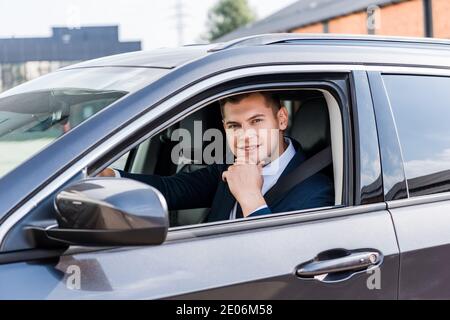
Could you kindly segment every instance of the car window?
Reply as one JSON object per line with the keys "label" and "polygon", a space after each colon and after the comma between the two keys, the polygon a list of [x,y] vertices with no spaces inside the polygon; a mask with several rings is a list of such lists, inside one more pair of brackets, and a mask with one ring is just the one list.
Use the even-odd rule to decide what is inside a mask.
{"label": "car window", "polygon": [[402,150],[404,165],[410,196],[415,196],[433,194],[450,190],[450,77],[428,76],[384,75],[383,78],[396,124]]}
{"label": "car window", "polygon": [[59,71],[42,77],[19,86],[0,94],[0,177],[4,175],[50,143],[84,121],[122,97],[143,87],[166,73],[165,69],[139,68],[84,68]]}
{"label": "car window", "polygon": [[[120,172],[122,177],[134,179],[149,183],[157,188],[167,186],[172,180],[155,178],[155,176],[164,178],[177,175],[179,182],[188,174],[203,169],[212,164],[233,164],[234,158],[227,142],[221,110],[219,102],[215,101],[171,125],[161,132],[142,143],[137,148],[137,152],[129,166],[129,172]],[[293,144],[299,144],[306,158],[313,156],[331,144],[331,131],[342,137],[342,130],[340,126],[340,117],[333,112],[330,116],[328,108],[340,108],[337,104],[333,106],[328,106],[324,94],[316,90],[309,90],[297,91],[293,90],[276,93],[288,111],[288,127],[284,134]],[[193,201],[192,207],[188,208],[181,207],[175,208],[169,204],[170,214],[170,223],[172,227],[189,225],[208,222],[207,217],[214,209],[206,203]],[[342,173],[343,161],[337,154],[333,159],[333,163],[321,172],[325,180],[331,184],[335,183],[335,198],[330,205],[342,205]],[[126,154],[108,166],[114,169],[124,170],[121,165]],[[335,145],[335,151],[339,150],[342,146],[342,142]],[[164,196],[168,193],[164,189],[160,189]],[[216,187],[212,187],[211,191],[216,192]],[[160,181],[164,181],[164,186],[160,185]],[[174,197],[174,191],[169,195]],[[329,122],[332,116],[334,121]],[[169,190],[175,190],[177,186]],[[206,187],[195,187],[202,189]]]}
{"label": "car window", "polygon": [[121,170],[125,170],[128,159],[129,155],[130,157],[130,152],[127,152],[118,159],[113,163],[111,165],[112,168],[115,169]]}

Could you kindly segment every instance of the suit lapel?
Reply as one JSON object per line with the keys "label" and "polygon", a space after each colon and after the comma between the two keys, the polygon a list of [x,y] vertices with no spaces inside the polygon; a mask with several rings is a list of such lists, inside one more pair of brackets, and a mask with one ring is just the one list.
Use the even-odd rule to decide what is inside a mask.
{"label": "suit lapel", "polygon": [[288,174],[298,167],[304,160],[305,162],[305,156],[300,146],[300,144],[291,138],[291,142],[292,142],[296,152],[294,156],[288,164],[285,169],[280,176],[280,178],[283,176]]}
{"label": "suit lapel", "polygon": [[[296,152],[294,156],[290,161],[280,176],[278,180],[278,181],[283,177],[287,175],[294,170],[304,161],[305,161],[305,156],[301,148],[300,144],[296,141],[294,139],[290,138]],[[278,183],[277,181],[265,194],[266,195],[273,191],[272,190],[276,188],[276,187]]]}
{"label": "suit lapel", "polygon": [[212,206],[211,211],[208,217],[208,222],[220,221],[224,220],[228,220],[232,209],[236,201],[234,197],[231,193],[228,186],[225,182],[221,181]]}

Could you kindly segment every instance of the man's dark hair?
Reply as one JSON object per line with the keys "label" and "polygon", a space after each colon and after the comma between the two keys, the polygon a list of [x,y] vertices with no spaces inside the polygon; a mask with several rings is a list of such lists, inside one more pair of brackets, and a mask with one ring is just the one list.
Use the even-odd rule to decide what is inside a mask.
{"label": "man's dark hair", "polygon": [[219,100],[221,114],[223,119],[224,115],[224,107],[226,103],[236,104],[240,102],[244,99],[248,97],[253,94],[260,94],[264,97],[267,107],[271,107],[275,115],[281,107],[281,101],[276,95],[269,92],[264,92],[260,91],[262,92],[253,92],[243,93],[227,97]]}

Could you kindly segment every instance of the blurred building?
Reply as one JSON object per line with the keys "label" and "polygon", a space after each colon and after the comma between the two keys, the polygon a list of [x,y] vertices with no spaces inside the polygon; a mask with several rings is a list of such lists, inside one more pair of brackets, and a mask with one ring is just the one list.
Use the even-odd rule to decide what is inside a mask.
{"label": "blurred building", "polygon": [[332,33],[365,34],[422,37],[450,38],[450,0],[300,0],[266,18],[244,27],[238,29],[222,37],[216,41],[226,41],[245,36],[267,33],[288,32],[311,33]]}
{"label": "blurred building", "polygon": [[100,26],[98,27],[83,27],[75,29],[71,29],[62,27],[56,27],[52,28],[52,36],[47,38],[16,38],[0,39],[0,92],[27,81],[67,65],[82,61],[109,55],[133,51],[141,50],[141,41],[125,42],[119,41],[118,32],[118,26]]}

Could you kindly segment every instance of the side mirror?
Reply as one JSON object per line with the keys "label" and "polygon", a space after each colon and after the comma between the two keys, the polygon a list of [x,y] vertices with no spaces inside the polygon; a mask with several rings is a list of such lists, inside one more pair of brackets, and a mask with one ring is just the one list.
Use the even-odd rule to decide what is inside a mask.
{"label": "side mirror", "polygon": [[46,237],[52,240],[61,243],[76,245],[109,246],[153,245],[163,243],[166,237],[169,225],[168,211],[166,201],[160,192],[154,188],[134,180],[122,178],[89,178],[68,187],[59,192],[55,198],[54,202],[57,214],[58,227],[45,228]]}

